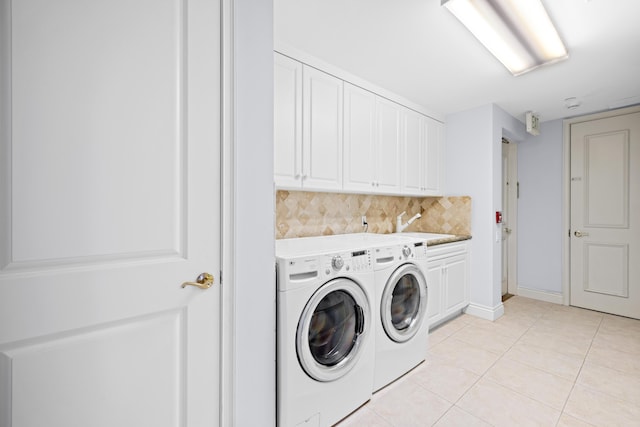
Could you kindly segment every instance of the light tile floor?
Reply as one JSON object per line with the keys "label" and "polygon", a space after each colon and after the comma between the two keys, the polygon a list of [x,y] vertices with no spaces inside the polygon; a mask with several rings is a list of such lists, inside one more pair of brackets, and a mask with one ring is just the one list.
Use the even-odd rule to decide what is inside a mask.
{"label": "light tile floor", "polygon": [[340,423],[339,427],[358,426],[374,427],[447,426],[556,426],[560,427],[601,426],[640,426],[640,321],[577,308],[558,305],[515,296],[505,301],[505,315],[496,321],[491,322],[467,315],[461,315],[431,332],[426,361],[398,380],[375,394],[369,402]]}

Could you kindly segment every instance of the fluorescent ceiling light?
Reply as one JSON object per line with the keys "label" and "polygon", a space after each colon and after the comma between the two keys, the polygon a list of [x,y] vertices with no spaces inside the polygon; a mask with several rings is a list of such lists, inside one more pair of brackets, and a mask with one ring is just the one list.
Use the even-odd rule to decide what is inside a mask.
{"label": "fluorescent ceiling light", "polygon": [[514,75],[519,75],[527,72],[541,65],[559,61],[568,57],[567,51],[540,0],[442,0],[441,4],[451,11],[491,53]]}

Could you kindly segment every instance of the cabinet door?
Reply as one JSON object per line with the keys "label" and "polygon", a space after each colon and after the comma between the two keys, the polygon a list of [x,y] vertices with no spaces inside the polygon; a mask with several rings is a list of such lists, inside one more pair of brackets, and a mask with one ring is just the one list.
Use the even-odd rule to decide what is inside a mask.
{"label": "cabinet door", "polygon": [[443,261],[437,261],[435,262],[429,262],[427,276],[427,286],[428,290],[427,305],[427,313],[429,325],[432,325],[443,318],[444,314],[442,298],[443,276]]}
{"label": "cabinet door", "polygon": [[343,141],[342,137],[343,123],[343,81],[330,75],[308,66],[303,66],[303,188],[308,189],[331,190],[340,190],[342,186],[342,155]]}
{"label": "cabinet door", "polygon": [[457,255],[450,258],[445,261],[444,298],[444,309],[445,315],[460,309],[467,305],[468,301],[467,282],[467,259],[466,255]]}
{"label": "cabinet door", "polygon": [[344,175],[343,182],[345,191],[371,192],[375,190],[374,181],[375,149],[374,145],[376,128],[375,123],[376,96],[370,92],[345,82],[344,91]]}
{"label": "cabinet door", "polygon": [[401,123],[400,119],[402,106],[382,98],[377,97],[377,120],[378,130],[377,134],[376,167],[376,192],[381,193],[388,193],[399,194],[401,190],[400,179],[401,137]]}
{"label": "cabinet door", "polygon": [[424,177],[424,194],[435,196],[442,195],[443,181],[443,154],[442,143],[444,130],[444,126],[442,123],[425,116],[425,121],[426,127],[425,131],[426,135],[425,148],[426,146]]}
{"label": "cabinet door", "polygon": [[404,147],[403,154],[403,160],[401,164],[402,184],[402,194],[422,195],[424,191],[423,173],[422,172],[425,165],[424,158],[425,146],[424,148],[425,121],[423,116],[411,110],[406,110],[403,115],[404,133],[403,143]]}
{"label": "cabinet door", "polygon": [[302,64],[285,56],[275,53],[274,58],[274,178],[276,186],[280,188],[300,188],[301,184],[302,158]]}

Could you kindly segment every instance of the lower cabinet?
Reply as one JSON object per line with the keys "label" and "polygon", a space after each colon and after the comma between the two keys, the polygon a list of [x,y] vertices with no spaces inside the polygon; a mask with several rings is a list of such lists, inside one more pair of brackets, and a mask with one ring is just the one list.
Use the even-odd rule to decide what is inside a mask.
{"label": "lower cabinet", "polygon": [[428,248],[427,253],[429,258],[427,278],[428,294],[427,306],[428,320],[430,327],[436,325],[442,321],[459,312],[469,304],[469,259],[468,242],[464,241],[432,246]]}

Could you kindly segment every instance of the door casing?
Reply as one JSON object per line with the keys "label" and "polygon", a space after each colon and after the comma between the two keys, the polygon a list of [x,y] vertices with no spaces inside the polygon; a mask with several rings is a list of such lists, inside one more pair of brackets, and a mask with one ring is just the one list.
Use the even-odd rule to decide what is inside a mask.
{"label": "door casing", "polygon": [[[518,196],[517,159],[517,144],[511,141],[502,144],[503,154],[506,150],[508,167],[507,176],[504,176],[504,169],[502,179],[504,184],[505,179],[509,182],[509,186],[505,196],[503,203],[508,203],[508,207],[503,205],[503,210],[506,214],[506,225],[510,228],[511,232],[507,239],[507,260],[508,264],[507,279],[508,285],[507,292],[512,295],[518,295],[517,282],[517,201]],[[506,231],[502,230],[503,237]]]}

